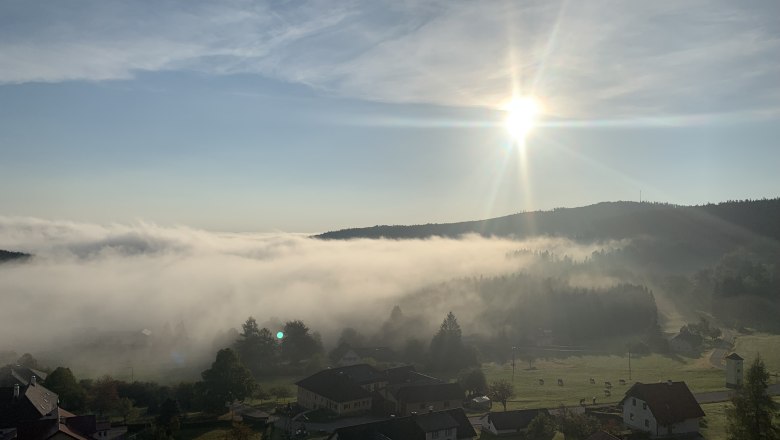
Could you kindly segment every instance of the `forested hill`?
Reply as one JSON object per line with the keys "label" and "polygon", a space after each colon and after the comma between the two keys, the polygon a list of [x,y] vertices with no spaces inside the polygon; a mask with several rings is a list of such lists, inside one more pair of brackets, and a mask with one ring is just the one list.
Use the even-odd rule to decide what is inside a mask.
{"label": "forested hill", "polygon": [[4,250],[0,249],[0,264],[9,261],[15,261],[13,260],[19,261],[24,260],[32,256],[26,253],[9,251]]}
{"label": "forested hill", "polygon": [[486,220],[444,224],[431,224],[407,226],[379,226],[331,231],[315,237],[323,239],[384,238],[400,239],[436,237],[454,237],[474,233],[486,236],[509,237],[521,238],[540,235],[565,237],[577,240],[597,240],[648,237],[685,241],[712,240],[743,241],[747,238],[775,241],[780,241],[780,198],[757,200],[735,201],[697,206],[684,206],[654,203],[622,202],[606,202],[578,208],[560,208],[549,211],[527,212]]}

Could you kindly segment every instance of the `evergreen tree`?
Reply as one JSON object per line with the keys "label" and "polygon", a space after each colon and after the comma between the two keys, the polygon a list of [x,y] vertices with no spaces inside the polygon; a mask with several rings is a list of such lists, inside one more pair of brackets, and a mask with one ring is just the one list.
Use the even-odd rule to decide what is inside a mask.
{"label": "evergreen tree", "polygon": [[728,427],[728,440],[780,440],[780,429],[773,422],[778,413],[778,405],[767,392],[769,380],[769,374],[763,361],[758,356],[746,372],[746,379],[742,387],[732,399],[733,407],[727,409]]}
{"label": "evergreen tree", "polygon": [[438,371],[455,370],[459,370],[465,367],[476,364],[476,358],[473,353],[464,346],[462,340],[462,332],[455,315],[450,311],[442,323],[439,330],[434,336],[431,341],[430,348],[430,358],[431,356],[430,368]]}

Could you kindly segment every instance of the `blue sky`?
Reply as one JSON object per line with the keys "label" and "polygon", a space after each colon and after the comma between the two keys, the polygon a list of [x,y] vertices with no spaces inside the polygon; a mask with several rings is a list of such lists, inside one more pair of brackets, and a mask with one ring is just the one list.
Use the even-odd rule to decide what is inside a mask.
{"label": "blue sky", "polygon": [[[780,3],[772,1],[532,2],[389,1],[385,2],[132,1],[94,0],[62,1],[4,0],[0,10],[0,215],[108,223],[140,220],[228,231],[319,231],[354,226],[459,221],[562,206],[579,206],[602,201],[644,199],[689,204],[778,195],[780,148]],[[504,103],[513,93],[536,96],[544,110],[523,149],[513,145],[502,125]]]}

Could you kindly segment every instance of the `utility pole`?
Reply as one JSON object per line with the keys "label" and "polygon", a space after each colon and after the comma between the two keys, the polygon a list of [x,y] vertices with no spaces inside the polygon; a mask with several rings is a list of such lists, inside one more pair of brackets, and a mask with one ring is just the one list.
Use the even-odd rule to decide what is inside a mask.
{"label": "utility pole", "polygon": [[515,351],[516,347],[514,345],[512,348],[512,382],[514,382],[515,372]]}

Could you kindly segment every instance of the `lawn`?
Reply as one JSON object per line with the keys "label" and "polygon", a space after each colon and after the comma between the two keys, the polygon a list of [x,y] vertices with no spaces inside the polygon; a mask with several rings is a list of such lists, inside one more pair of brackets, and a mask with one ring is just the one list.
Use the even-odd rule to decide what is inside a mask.
{"label": "lawn", "polygon": [[745,370],[759,354],[764,361],[768,370],[773,373],[780,373],[780,335],[755,334],[753,335],[746,335],[737,337],[734,351],[745,359]]}
{"label": "lawn", "polygon": [[[516,395],[508,405],[508,409],[555,407],[561,405],[577,405],[582,397],[589,403],[596,397],[597,403],[618,402],[633,382],[643,382],[650,383],[668,380],[685,381],[694,392],[710,391],[724,389],[725,385],[725,377],[723,372],[709,366],[706,356],[698,359],[671,357],[654,354],[631,359],[631,380],[628,374],[628,358],[617,356],[578,356],[556,359],[539,360],[535,362],[533,370],[527,370],[527,364],[517,363],[513,382]],[[512,380],[512,371],[511,364],[491,364],[482,365],[488,382],[500,379]],[[610,398],[604,395],[604,381],[610,381],[613,385]],[[619,386],[619,379],[625,379],[627,385]],[[564,386],[558,386],[556,381],[563,378]],[[595,384],[589,384],[590,377],[596,380]],[[539,379],[544,379],[544,385],[539,385]]]}
{"label": "lawn", "polygon": [[[713,368],[709,365],[706,353],[702,358],[694,359],[654,354],[640,357],[632,356],[631,362],[632,372],[630,381],[628,375],[628,358],[624,356],[576,356],[561,358],[539,359],[534,364],[535,369],[529,371],[527,363],[517,362],[514,379],[515,396],[508,405],[508,409],[555,407],[562,404],[575,405],[584,397],[590,404],[594,395],[597,399],[597,403],[618,402],[631,384],[636,381],[647,382],[656,382],[671,379],[676,381],[684,380],[694,392],[709,391],[724,389],[725,383],[725,372]],[[511,364],[485,363],[482,367],[488,382],[499,379],[513,380]],[[285,385],[295,394],[294,384],[300,377],[286,376],[262,377],[259,382],[262,387],[267,390],[274,386]],[[604,381],[612,381],[611,398],[604,395]],[[564,386],[557,386],[557,378],[564,379]],[[618,385],[621,378],[626,380],[626,386]],[[590,378],[597,380],[595,386],[589,383]],[[539,385],[539,379],[544,379],[545,385]],[[282,399],[280,403],[295,400],[291,399]],[[258,404],[253,399],[250,404]]]}
{"label": "lawn", "polygon": [[[726,440],[727,436],[726,431],[727,422],[725,409],[732,404],[729,402],[719,402],[721,403],[703,404],[701,406],[706,415],[706,421],[707,427],[702,429],[700,432],[705,439],[710,440]],[[774,400],[780,404],[780,397],[775,397]],[[780,418],[776,418],[776,422],[780,422]]]}

